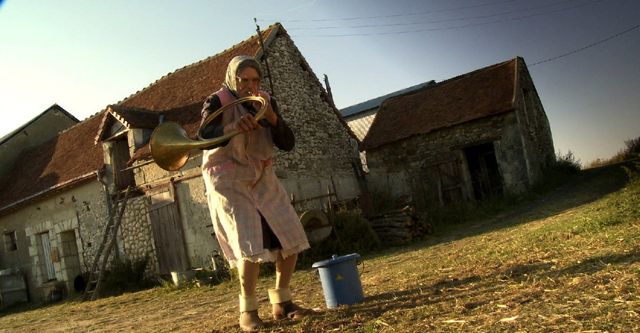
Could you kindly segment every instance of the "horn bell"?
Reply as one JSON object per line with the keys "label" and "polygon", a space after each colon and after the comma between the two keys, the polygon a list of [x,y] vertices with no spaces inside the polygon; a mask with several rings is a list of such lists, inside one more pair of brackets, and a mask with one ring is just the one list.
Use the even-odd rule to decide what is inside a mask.
{"label": "horn bell", "polygon": [[201,142],[189,138],[186,132],[178,123],[172,122],[165,122],[156,127],[152,134],[150,141],[150,146],[151,154],[156,164],[166,171],[177,171],[185,165],[189,157],[189,152],[193,149],[197,148],[197,144]]}
{"label": "horn bell", "polygon": [[[156,164],[166,171],[176,171],[182,168],[189,159],[190,151],[197,149],[210,147],[224,142],[236,135],[242,133],[239,131],[233,131],[216,138],[195,140],[189,138],[184,128],[175,122],[169,121],[162,123],[155,128],[151,136],[149,143],[152,157]],[[260,96],[248,96],[236,100],[226,105],[219,109],[204,120],[198,132],[226,110],[241,103],[253,101],[261,104],[260,110],[255,116],[256,122],[263,118],[267,108],[266,100]]]}

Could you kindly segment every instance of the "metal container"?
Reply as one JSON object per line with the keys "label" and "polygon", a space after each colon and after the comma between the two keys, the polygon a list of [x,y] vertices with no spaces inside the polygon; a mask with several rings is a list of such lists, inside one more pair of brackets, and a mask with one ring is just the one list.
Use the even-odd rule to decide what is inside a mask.
{"label": "metal container", "polygon": [[28,292],[24,274],[18,269],[13,268],[0,271],[0,306],[7,306],[21,302],[28,302],[29,300]]}

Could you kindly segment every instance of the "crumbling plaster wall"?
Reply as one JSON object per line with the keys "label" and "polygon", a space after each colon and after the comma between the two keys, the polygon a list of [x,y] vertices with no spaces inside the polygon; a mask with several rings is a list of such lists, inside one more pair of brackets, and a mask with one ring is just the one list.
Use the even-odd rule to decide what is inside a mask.
{"label": "crumbling plaster wall", "polygon": [[[79,273],[79,269],[85,270],[91,263],[102,236],[107,214],[106,198],[101,184],[96,180],[91,180],[86,183],[32,203],[6,215],[0,217],[0,228],[5,231],[16,231],[18,249],[9,253],[2,246],[3,257],[0,267],[13,268],[18,268],[26,275],[31,299],[36,300],[43,300],[50,283],[45,276],[40,237],[42,233],[48,233],[52,250],[55,254],[53,264],[55,270],[56,282],[61,282],[65,284],[68,290],[73,290],[73,280]],[[62,238],[61,233],[70,233],[75,237],[77,254],[65,253],[72,249],[69,245],[63,246],[64,241],[69,241],[69,237]],[[73,260],[79,262],[71,262],[70,256],[74,256]]]}

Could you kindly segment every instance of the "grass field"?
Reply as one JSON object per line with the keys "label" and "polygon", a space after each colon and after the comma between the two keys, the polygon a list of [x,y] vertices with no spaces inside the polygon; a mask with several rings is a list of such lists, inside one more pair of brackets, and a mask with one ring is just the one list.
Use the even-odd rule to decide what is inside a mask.
{"label": "grass field", "polygon": [[[292,285],[296,302],[319,311],[316,315],[297,322],[288,321],[276,322],[270,319],[266,289],[273,283],[270,277],[261,278],[258,288],[261,299],[260,315],[267,320],[264,332],[599,332],[640,332],[640,180],[631,178],[618,165],[584,171],[572,181],[550,192],[489,217],[457,225],[436,228],[436,232],[424,240],[407,246],[391,248],[364,256],[361,279],[366,298],[362,304],[326,310],[318,275],[312,269],[297,271]],[[128,331],[147,332],[187,331],[200,332],[237,332],[237,281],[210,287],[175,288],[161,287],[85,303],[72,300],[50,306],[0,313],[0,331],[103,332]]]}

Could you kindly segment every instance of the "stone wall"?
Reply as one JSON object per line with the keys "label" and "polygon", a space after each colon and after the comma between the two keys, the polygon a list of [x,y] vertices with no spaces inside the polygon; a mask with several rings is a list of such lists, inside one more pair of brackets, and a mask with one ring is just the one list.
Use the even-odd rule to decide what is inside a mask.
{"label": "stone wall", "polygon": [[47,110],[41,115],[39,115],[37,120],[28,125],[15,134],[5,142],[0,145],[0,156],[3,156],[0,160],[0,181],[4,180],[3,176],[8,174],[10,170],[14,167],[15,161],[21,153],[53,138],[60,132],[78,123],[67,115],[67,114],[59,110],[57,106],[53,106]]}
{"label": "stone wall", "polygon": [[143,196],[138,196],[128,200],[118,235],[118,248],[120,255],[126,259],[132,260],[149,259],[147,266],[147,271],[157,271],[157,257],[156,257],[152,231],[149,219],[148,204],[147,198]]}
{"label": "stone wall", "polygon": [[463,148],[483,143],[493,142],[500,174],[503,178],[504,189],[508,192],[519,192],[528,185],[525,162],[516,117],[513,111],[493,117],[481,119],[423,135],[414,136],[398,142],[367,151],[368,164],[370,172],[367,178],[372,191],[379,194],[395,197],[402,195],[417,195],[426,200],[436,200],[438,188],[429,171],[431,167],[440,163],[451,162],[459,166],[463,183],[463,196],[467,199],[472,197],[472,186]]}
{"label": "stone wall", "polygon": [[[282,115],[294,132],[296,139],[296,146],[292,152],[278,154],[276,165],[278,173],[289,193],[299,200],[326,194],[328,188],[336,192],[338,199],[352,198],[360,195],[352,164],[360,162],[355,139],[349,135],[348,128],[338,113],[323,97],[325,92],[316,76],[310,69],[291,39],[279,35],[271,44],[268,50],[268,59],[273,79],[275,94],[281,107]],[[310,206],[315,203],[307,202]],[[266,88],[268,83],[264,82]]]}
{"label": "stone wall", "polygon": [[543,170],[555,160],[555,152],[549,122],[532,80],[524,64],[519,67],[519,78],[517,90],[518,97],[515,106],[517,110],[518,122],[524,147],[529,177],[532,183],[539,181],[542,176]]}
{"label": "stone wall", "polygon": [[[106,198],[101,184],[96,180],[91,180],[86,183],[32,203],[6,215],[0,217],[0,228],[4,231],[16,231],[18,249],[8,252],[4,246],[0,247],[1,257],[0,268],[18,268],[26,275],[31,299],[38,301],[45,298],[49,289],[56,283],[63,283],[69,290],[73,290],[73,280],[80,272],[88,269],[101,240],[107,218]],[[51,283],[45,270],[42,234],[47,234],[52,254],[55,279]]]}
{"label": "stone wall", "polygon": [[[303,57],[290,39],[280,34],[270,45],[268,51],[268,59],[273,79],[275,93],[282,116],[292,129],[296,139],[295,148],[290,152],[279,151],[275,159],[275,167],[276,173],[289,193],[300,199],[313,197],[325,194],[328,186],[341,199],[354,198],[360,194],[352,163],[358,163],[359,157],[356,140],[348,134],[348,126],[342,120],[336,110],[331,107],[323,97],[324,91],[314,73],[310,71]],[[167,172],[154,165],[145,166],[135,171],[136,184],[148,184],[172,178],[177,179],[190,176],[200,172],[201,156],[193,157],[180,171]],[[139,138],[129,138],[129,143],[132,148]],[[269,81],[265,79],[262,83],[264,89],[269,89]]]}

